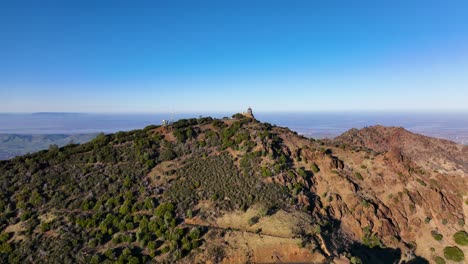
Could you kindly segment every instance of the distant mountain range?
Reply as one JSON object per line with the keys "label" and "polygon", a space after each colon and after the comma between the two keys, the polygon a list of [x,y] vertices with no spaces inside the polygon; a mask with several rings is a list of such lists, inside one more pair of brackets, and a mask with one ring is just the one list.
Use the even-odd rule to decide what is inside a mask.
{"label": "distant mountain range", "polygon": [[85,113],[71,112],[35,112],[30,114],[34,115],[85,115]]}
{"label": "distant mountain range", "polygon": [[64,146],[70,143],[84,143],[89,141],[95,137],[99,133],[93,133],[89,134],[74,134],[76,135],[59,134],[0,134],[0,160],[9,159],[16,156],[35,152],[40,150],[47,149],[50,145],[54,144],[60,147]]}

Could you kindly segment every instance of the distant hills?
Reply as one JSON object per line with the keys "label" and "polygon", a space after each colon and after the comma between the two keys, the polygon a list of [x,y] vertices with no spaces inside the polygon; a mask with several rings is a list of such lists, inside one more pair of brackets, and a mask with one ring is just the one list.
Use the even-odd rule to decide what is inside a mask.
{"label": "distant hills", "polygon": [[[56,147],[0,162],[0,263],[269,263],[274,262],[295,263],[463,263],[466,259],[468,239],[465,222],[468,203],[467,147],[450,141],[421,136],[396,127],[373,126],[358,130],[353,129],[334,139],[320,140],[306,138],[284,127],[280,127],[235,114],[233,119],[194,118],[180,120],[170,125],[152,126],[137,130],[97,136],[88,143]],[[6,141],[24,141],[33,139],[15,136]]]}
{"label": "distant hills", "polygon": [[57,116],[71,116],[82,115],[86,115],[85,113],[81,113],[67,112],[33,112],[35,113],[31,113],[31,115],[41,115],[52,116],[50,115]]}
{"label": "distant hills", "polygon": [[0,134],[0,160],[4,160],[20,155],[36,152],[40,150],[47,149],[52,143],[60,147],[64,146],[71,143],[84,143],[89,141],[95,137],[99,133],[92,133],[90,134],[76,134],[72,135],[64,134],[43,134],[45,135],[37,134]]}

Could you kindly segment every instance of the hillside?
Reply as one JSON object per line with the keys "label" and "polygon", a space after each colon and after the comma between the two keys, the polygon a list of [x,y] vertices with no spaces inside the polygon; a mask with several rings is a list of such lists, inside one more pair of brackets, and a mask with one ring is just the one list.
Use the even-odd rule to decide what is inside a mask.
{"label": "hillside", "polygon": [[335,140],[357,146],[367,147],[379,152],[390,152],[397,153],[409,158],[425,169],[430,170],[437,170],[441,172],[454,173],[459,173],[462,177],[468,170],[468,146],[457,144],[451,141],[424,136],[412,133],[402,128],[392,127],[375,126],[365,128],[361,130],[353,129],[340,136]]}
{"label": "hillside", "polygon": [[467,235],[465,231],[465,219],[468,212],[467,195],[467,149],[454,143],[423,137],[398,128],[374,127],[350,131],[332,141],[322,141],[305,138],[286,128],[278,127],[236,114],[233,119],[219,120],[207,118],[181,120],[168,126],[150,126],[143,129],[109,135],[100,135],[88,143],[55,148],[0,162],[0,263],[174,263],[312,262],[317,263],[425,263],[437,261],[463,261],[467,252]]}

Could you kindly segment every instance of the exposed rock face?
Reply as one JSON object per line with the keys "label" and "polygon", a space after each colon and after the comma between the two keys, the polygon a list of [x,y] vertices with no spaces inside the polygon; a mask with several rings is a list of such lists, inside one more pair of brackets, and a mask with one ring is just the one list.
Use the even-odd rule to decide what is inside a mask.
{"label": "exposed rock face", "polygon": [[[302,161],[315,162],[320,168],[320,172],[315,173],[310,190],[317,194],[317,201],[323,215],[328,215],[339,222],[341,232],[353,241],[366,241],[372,238],[389,247],[399,248],[403,260],[405,253],[414,251],[418,255],[430,260],[434,254],[441,254],[443,248],[454,244],[449,241],[438,242],[430,234],[435,230],[449,239],[457,230],[461,229],[466,217],[464,211],[468,179],[468,162],[467,147],[445,140],[436,139],[414,134],[401,128],[392,128],[377,126],[360,130],[352,129],[334,140],[328,142],[320,148],[312,147],[302,140],[286,133],[281,134],[285,144],[291,153],[300,153]],[[312,203],[307,196],[300,195],[298,201],[307,205]]]}
{"label": "exposed rock face", "polygon": [[[411,133],[401,128],[392,128],[376,126],[360,130],[352,129],[334,140],[337,145],[345,145],[345,149],[334,149],[333,154],[346,162],[345,171],[318,183],[319,192],[326,189],[341,194],[342,200],[330,202],[335,217],[342,220],[342,225],[358,238],[364,235],[361,230],[367,226],[380,237],[385,244],[397,246],[403,249],[414,242],[417,246],[416,253],[430,259],[432,254],[429,249],[434,248],[437,253],[445,246],[452,245],[446,241],[436,243],[430,232],[436,230],[445,237],[451,237],[457,229],[461,229],[466,217],[464,211],[467,187],[468,163],[467,147],[459,145],[450,141],[431,138]],[[363,154],[357,147],[363,147],[370,150]],[[358,189],[349,185],[350,180],[359,185]]]}
{"label": "exposed rock face", "polygon": [[459,145],[451,141],[428,137],[412,133],[400,127],[394,127],[372,126],[360,130],[352,129],[337,138],[337,142],[345,143],[350,145],[366,147],[378,152],[387,152],[392,153],[393,158],[401,159],[409,158],[418,165],[424,168],[436,169],[445,172],[456,172],[462,176],[467,176],[466,171],[468,171],[468,146]]}

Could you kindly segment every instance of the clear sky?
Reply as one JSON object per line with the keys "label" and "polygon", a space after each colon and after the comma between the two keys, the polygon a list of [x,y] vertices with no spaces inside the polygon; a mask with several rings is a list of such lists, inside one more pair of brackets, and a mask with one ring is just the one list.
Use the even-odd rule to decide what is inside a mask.
{"label": "clear sky", "polygon": [[253,1],[202,1],[156,1],[84,1],[36,1],[7,0],[0,2],[0,112],[34,112],[39,111],[106,112],[215,111],[240,111],[250,105],[257,111],[411,110],[468,110],[468,0],[362,1]]}

